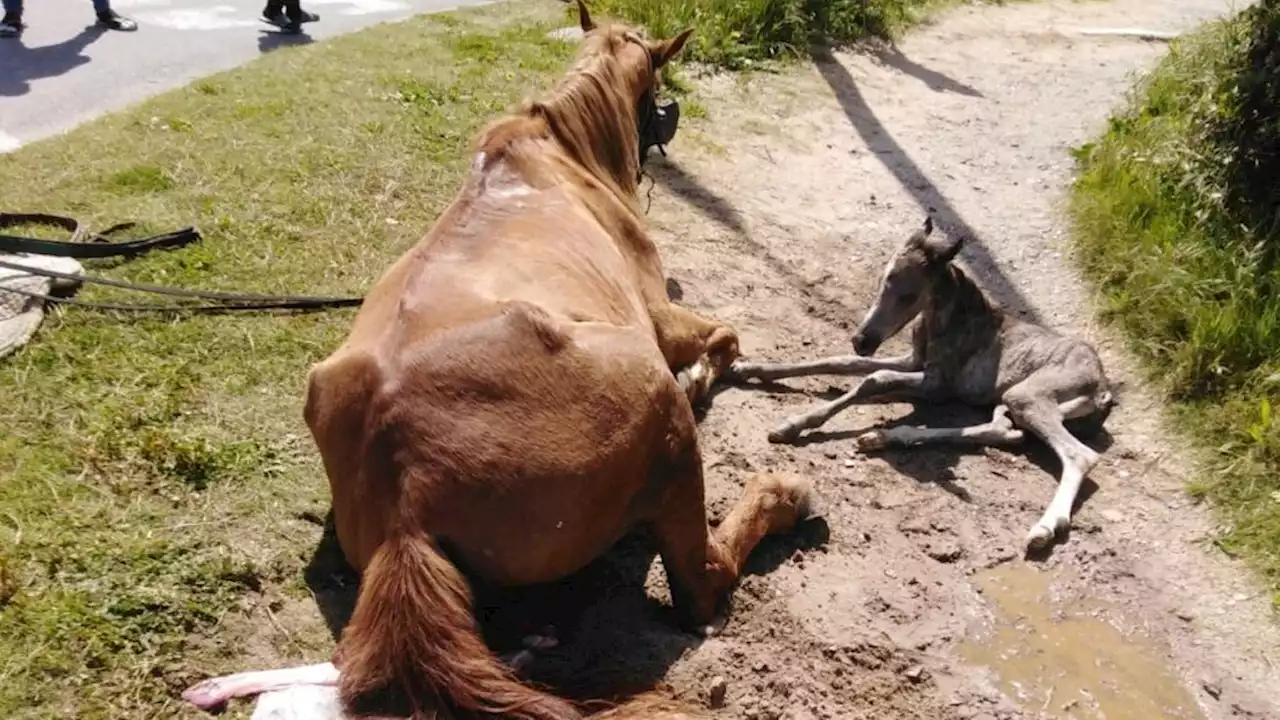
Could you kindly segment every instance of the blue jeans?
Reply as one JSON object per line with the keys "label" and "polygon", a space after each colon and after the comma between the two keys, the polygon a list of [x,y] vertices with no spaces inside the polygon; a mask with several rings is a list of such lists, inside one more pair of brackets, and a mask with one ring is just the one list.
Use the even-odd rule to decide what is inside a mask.
{"label": "blue jeans", "polygon": [[[6,14],[22,14],[23,8],[23,0],[3,0],[3,8]],[[110,4],[109,0],[92,0],[93,7],[96,13],[102,13],[110,10]]]}

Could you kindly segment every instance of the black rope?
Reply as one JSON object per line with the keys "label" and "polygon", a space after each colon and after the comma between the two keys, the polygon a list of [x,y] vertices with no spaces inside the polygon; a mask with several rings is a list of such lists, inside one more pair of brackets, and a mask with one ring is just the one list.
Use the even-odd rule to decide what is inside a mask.
{"label": "black rope", "polygon": [[214,313],[248,310],[292,309],[299,310],[315,310],[352,305],[358,305],[363,301],[359,298],[341,298],[325,299],[324,304],[317,304],[311,298],[294,300],[284,299],[266,299],[256,302],[213,304],[179,304],[167,305],[127,304],[85,301],[72,298],[57,296],[0,285],[0,291],[8,292],[53,303],[96,309],[129,312],[181,312]]}
{"label": "black rope", "polygon": [[[0,290],[51,302],[89,308],[133,312],[208,312],[277,309],[315,310],[325,308],[358,306],[364,301],[361,297],[280,296],[253,293],[238,293],[184,289],[71,274],[0,260],[0,267],[31,275],[171,296],[216,302],[165,305],[129,304],[83,301],[9,287],[0,282]],[[133,257],[156,249],[180,247],[201,240],[200,232],[193,227],[137,240],[111,242],[104,236],[133,227],[134,223],[118,224],[99,234],[90,236],[82,224],[72,218],[47,214],[0,213],[0,228],[31,224],[42,224],[62,228],[69,233],[70,241],[48,240],[0,234],[0,251],[88,259],[120,256]]]}

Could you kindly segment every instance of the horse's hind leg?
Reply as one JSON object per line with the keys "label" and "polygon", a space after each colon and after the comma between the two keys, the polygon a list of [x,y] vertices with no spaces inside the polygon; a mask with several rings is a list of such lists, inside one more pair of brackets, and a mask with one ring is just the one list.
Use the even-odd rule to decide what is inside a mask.
{"label": "horse's hind leg", "polygon": [[706,515],[703,469],[694,417],[690,408],[681,398],[674,398],[679,401],[666,436],[667,463],[660,463],[662,493],[653,527],[676,607],[685,621],[705,634],[735,582],[746,559],[765,535],[790,531],[808,513],[811,488],[808,481],[800,478],[765,475],[757,476],[749,482],[745,493],[713,534],[709,528]]}
{"label": "horse's hind leg", "polygon": [[1055,535],[1069,527],[1074,502],[1085,477],[1099,459],[1099,454],[1073,436],[1065,427],[1064,420],[1086,414],[1093,408],[1083,400],[1070,399],[1061,403],[1053,399],[1052,378],[1034,376],[1007,391],[1004,399],[1016,424],[1034,433],[1048,444],[1060,461],[1062,468],[1058,486],[1053,498],[1040,520],[1032,527],[1027,536],[1028,547],[1034,549],[1045,546],[1052,541]]}

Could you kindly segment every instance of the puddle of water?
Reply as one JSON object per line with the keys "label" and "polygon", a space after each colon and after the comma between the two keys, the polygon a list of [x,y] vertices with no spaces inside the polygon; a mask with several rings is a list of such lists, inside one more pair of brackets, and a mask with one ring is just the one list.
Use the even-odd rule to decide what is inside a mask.
{"label": "puddle of water", "polygon": [[969,663],[991,667],[999,677],[1001,689],[1029,710],[1064,720],[1205,720],[1198,706],[1160,659],[1161,654],[1138,639],[1127,637],[1096,615],[1109,607],[1098,601],[1057,608],[1051,601],[1048,575],[1026,565],[1007,565],[976,576],[975,581],[995,607],[996,625],[985,637],[962,642],[957,652]]}

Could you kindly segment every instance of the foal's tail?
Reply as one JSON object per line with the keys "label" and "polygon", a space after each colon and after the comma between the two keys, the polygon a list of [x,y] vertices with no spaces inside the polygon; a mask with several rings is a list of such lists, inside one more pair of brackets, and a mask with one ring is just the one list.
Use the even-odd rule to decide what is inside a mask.
{"label": "foal's tail", "polygon": [[363,575],[360,593],[352,619],[344,631],[336,655],[340,670],[340,692],[344,706],[353,713],[408,710],[410,717],[507,718],[514,720],[576,720],[581,715],[568,703],[523,684],[489,651],[478,631],[471,608],[471,596],[466,580],[425,534],[392,533],[375,552]]}

